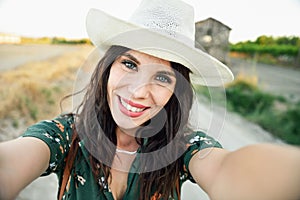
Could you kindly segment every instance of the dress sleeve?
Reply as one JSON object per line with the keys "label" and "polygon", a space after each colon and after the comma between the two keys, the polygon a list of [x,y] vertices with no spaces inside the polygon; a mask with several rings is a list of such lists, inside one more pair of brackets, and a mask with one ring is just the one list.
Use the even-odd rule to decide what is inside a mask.
{"label": "dress sleeve", "polygon": [[187,149],[184,154],[183,156],[184,162],[184,167],[183,165],[184,172],[181,176],[181,179],[189,180],[195,183],[195,181],[191,175],[189,171],[189,163],[191,159],[193,156],[194,155],[201,150],[207,148],[211,148],[213,147],[218,148],[222,148],[221,144],[218,142],[213,138],[202,132],[198,131],[196,132],[194,132],[186,137],[187,145]]}
{"label": "dress sleeve", "polygon": [[50,157],[49,166],[46,171],[41,176],[47,175],[53,172],[57,173],[59,169],[64,165],[64,160],[69,150],[71,142],[72,134],[72,128],[74,123],[74,119],[73,115],[61,115],[56,118],[52,120],[47,120],[41,121],[27,128],[27,130],[20,137],[34,137],[40,139],[45,142],[48,146],[50,150]]}

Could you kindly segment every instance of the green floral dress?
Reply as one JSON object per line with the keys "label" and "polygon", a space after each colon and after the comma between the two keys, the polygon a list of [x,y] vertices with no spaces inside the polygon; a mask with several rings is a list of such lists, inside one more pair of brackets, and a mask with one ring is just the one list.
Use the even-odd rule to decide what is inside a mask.
{"label": "green floral dress", "polygon": [[[42,176],[52,173],[56,173],[61,184],[65,163],[65,159],[70,147],[72,134],[72,128],[74,123],[74,119],[73,115],[61,115],[54,119],[42,121],[29,127],[21,137],[35,137],[44,141],[49,147],[51,154],[51,156],[48,169],[44,172]],[[98,182],[94,178],[89,161],[89,154],[82,140],[79,144],[79,149],[75,159],[75,163],[70,176],[63,198],[65,200],[113,200],[113,196],[108,186],[103,184],[106,182],[102,176]],[[194,154],[200,150],[205,148],[214,147],[221,148],[221,145],[212,138],[201,132],[195,132],[187,136],[188,147],[184,154],[180,158],[184,159],[183,171],[180,172],[180,187],[187,180],[195,182],[189,172],[188,169],[189,162]],[[127,188],[123,198],[123,200],[133,200],[138,198],[139,194],[139,189],[137,188],[139,177],[139,173],[128,173]],[[138,163],[136,158],[130,168],[134,168]],[[157,199],[157,194],[154,193],[150,199],[152,200]],[[174,187],[174,199],[178,199],[176,191]],[[105,187],[103,191],[99,190],[99,184]]]}

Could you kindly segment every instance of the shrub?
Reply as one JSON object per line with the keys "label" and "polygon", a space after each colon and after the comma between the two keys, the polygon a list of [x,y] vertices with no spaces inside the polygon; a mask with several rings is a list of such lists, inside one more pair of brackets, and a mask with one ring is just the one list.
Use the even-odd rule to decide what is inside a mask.
{"label": "shrub", "polygon": [[236,112],[240,113],[244,115],[250,115],[254,113],[261,113],[265,110],[266,110],[270,109],[271,105],[272,105],[275,98],[269,94],[263,93],[256,87],[245,82],[240,81],[242,82],[237,82],[236,84],[232,85],[226,89],[226,93],[227,101],[231,109]]}
{"label": "shrub", "polygon": [[[226,88],[227,102],[228,109],[232,111],[236,112],[240,114],[249,120],[258,124],[263,128],[271,133],[275,136],[290,144],[300,145],[300,128],[298,124],[298,120],[300,119],[300,102],[293,104],[287,101],[284,97],[276,96],[263,92],[256,87],[244,81],[238,81]],[[282,106],[276,106],[276,104],[280,104]]]}

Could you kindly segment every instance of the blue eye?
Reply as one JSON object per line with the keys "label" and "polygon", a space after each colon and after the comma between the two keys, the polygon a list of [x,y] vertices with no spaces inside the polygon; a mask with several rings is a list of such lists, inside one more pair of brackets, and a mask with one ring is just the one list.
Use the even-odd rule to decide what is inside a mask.
{"label": "blue eye", "polygon": [[163,83],[172,83],[171,77],[170,79],[168,76],[164,75],[158,75],[158,77],[157,75],[155,79]]}
{"label": "blue eye", "polygon": [[137,71],[137,65],[133,62],[129,60],[123,60],[121,63],[127,68],[131,70],[133,70]]}

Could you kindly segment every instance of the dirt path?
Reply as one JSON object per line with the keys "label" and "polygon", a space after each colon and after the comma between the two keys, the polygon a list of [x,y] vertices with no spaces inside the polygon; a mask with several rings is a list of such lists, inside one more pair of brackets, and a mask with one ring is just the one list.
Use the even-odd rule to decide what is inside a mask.
{"label": "dirt path", "polygon": [[80,48],[75,45],[45,45],[47,44],[39,45],[35,44],[29,45],[18,45],[4,44],[0,44],[0,72],[7,70],[10,70],[16,67],[24,64],[28,62],[45,60],[55,56],[57,56],[67,52],[69,52],[74,51]]}
{"label": "dirt path", "polygon": [[243,73],[250,75],[254,75],[258,77],[258,83],[259,87],[265,91],[272,93],[272,94],[281,95],[293,101],[300,101],[300,70],[293,69],[291,68],[272,65],[263,64],[248,60],[248,61],[237,59],[232,58],[231,61],[230,66],[234,74]]}

